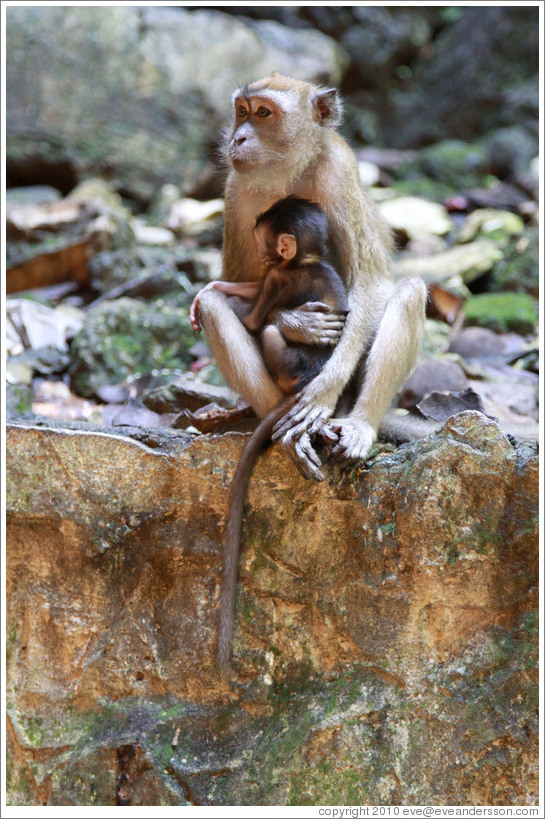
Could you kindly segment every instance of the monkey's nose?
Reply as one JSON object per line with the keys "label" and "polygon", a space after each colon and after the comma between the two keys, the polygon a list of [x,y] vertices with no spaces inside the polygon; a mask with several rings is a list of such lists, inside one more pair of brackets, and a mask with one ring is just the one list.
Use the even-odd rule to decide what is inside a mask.
{"label": "monkey's nose", "polygon": [[246,141],[246,137],[244,136],[240,136],[242,137],[234,138],[233,141],[234,145],[237,147],[241,145]]}

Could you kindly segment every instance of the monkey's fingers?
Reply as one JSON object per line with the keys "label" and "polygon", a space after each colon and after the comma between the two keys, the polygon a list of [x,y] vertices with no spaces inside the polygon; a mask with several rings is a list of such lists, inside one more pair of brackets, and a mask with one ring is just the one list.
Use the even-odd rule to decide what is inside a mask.
{"label": "monkey's fingers", "polygon": [[330,448],[338,443],[339,439],[339,432],[337,432],[335,427],[330,423],[326,423],[320,430],[319,434],[323,441],[324,445],[328,448]]}
{"label": "monkey's fingers", "polygon": [[310,438],[306,433],[301,438],[291,441],[284,445],[285,450],[299,471],[306,479],[320,481],[324,481],[324,476],[320,468],[322,464],[320,459],[312,446]]}
{"label": "monkey's fingers", "polygon": [[278,421],[273,433],[273,440],[292,438],[297,439],[306,433],[313,435],[319,432],[332,414],[330,409],[326,406],[320,405],[316,407],[312,407],[312,398],[310,395],[307,399],[301,397],[291,410],[282,418]]}
{"label": "monkey's fingers", "polygon": [[317,312],[329,314],[333,314],[333,309],[325,303],[320,301],[315,301],[313,302],[307,302],[299,306],[298,309],[307,312]]}
{"label": "monkey's fingers", "polygon": [[200,323],[199,306],[199,295],[196,295],[191,305],[190,310],[190,321],[192,328],[195,332],[201,332],[202,327]]}
{"label": "monkey's fingers", "polygon": [[331,414],[327,409],[323,408],[321,410],[317,410],[313,413],[309,414],[306,425],[309,435],[312,436],[321,432],[324,426],[327,422]]}
{"label": "monkey's fingers", "polygon": [[301,407],[301,403],[297,403],[288,413],[279,420],[275,426],[271,437],[274,442],[282,439],[286,444],[289,440],[296,439],[307,431],[305,422],[309,413],[309,408],[306,403]]}

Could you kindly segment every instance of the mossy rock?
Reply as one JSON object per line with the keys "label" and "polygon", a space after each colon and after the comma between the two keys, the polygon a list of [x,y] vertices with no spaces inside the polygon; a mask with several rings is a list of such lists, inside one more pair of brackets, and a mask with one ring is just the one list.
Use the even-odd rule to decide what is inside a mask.
{"label": "mossy rock", "polygon": [[6,385],[6,417],[10,418],[32,410],[33,394],[31,387],[25,384],[13,384],[8,382]]}
{"label": "mossy rock", "polygon": [[420,150],[414,159],[402,166],[398,172],[402,177],[404,185],[423,185],[423,176],[429,189],[432,185],[437,192],[448,194],[463,187],[473,187],[482,184],[483,178],[486,174],[488,161],[487,152],[483,146],[473,143],[468,143],[461,140],[445,140]]}
{"label": "mossy rock", "polygon": [[525,293],[484,293],[473,296],[466,300],[464,310],[467,324],[485,327],[495,331],[504,332],[510,331],[525,334],[535,333],[537,323],[537,304],[534,298]]}
{"label": "mossy rock", "polygon": [[191,329],[186,310],[177,309],[170,304],[156,302],[148,304],[129,298],[121,298],[113,302],[105,302],[90,311],[84,326],[74,339],[71,346],[72,364],[70,370],[72,388],[78,394],[91,397],[100,386],[119,383],[130,377],[148,374],[162,369],[186,371],[193,358],[188,351],[195,341],[195,335]]}
{"label": "mossy rock", "polygon": [[537,299],[539,295],[539,231],[536,227],[526,231],[519,237],[509,243],[503,250],[503,257],[494,266],[491,276],[490,289],[494,291],[511,291],[529,293]]}
{"label": "mossy rock", "polygon": [[452,186],[432,179],[425,176],[419,175],[414,177],[409,177],[401,179],[395,181],[393,188],[398,194],[403,195],[420,197],[428,200],[434,202],[442,203],[447,197],[452,195],[454,190]]}

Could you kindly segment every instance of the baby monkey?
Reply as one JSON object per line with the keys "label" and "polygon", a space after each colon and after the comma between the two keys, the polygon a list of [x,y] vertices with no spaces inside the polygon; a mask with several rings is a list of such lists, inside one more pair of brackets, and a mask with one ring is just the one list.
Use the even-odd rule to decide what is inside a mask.
{"label": "baby monkey", "polygon": [[338,273],[324,259],[327,250],[328,222],[321,208],[315,203],[294,197],[288,197],[277,202],[257,219],[254,231],[259,256],[267,270],[261,282],[214,282],[211,286],[229,295],[255,299],[249,313],[241,319],[248,330],[259,334],[265,363],[272,377],[287,396],[262,419],[244,449],[236,470],[231,490],[230,511],[225,534],[220,611],[218,661],[220,669],[225,675],[229,666],[235,610],[236,588],[244,506],[251,471],[261,448],[270,437],[275,424],[294,404],[295,394],[319,373],[332,352],[332,346],[295,344],[286,341],[273,322],[275,309],[289,310],[313,301],[323,310],[329,308],[340,315],[348,312],[346,291]]}
{"label": "baby monkey", "polygon": [[316,308],[346,315],[348,311],[345,287],[337,272],[324,258],[327,252],[328,222],[321,208],[315,203],[295,197],[288,197],[279,201],[257,218],[254,231],[259,256],[267,271],[262,280],[257,282],[214,282],[209,286],[228,295],[256,299],[250,311],[241,321],[250,332],[258,332],[267,369],[282,391],[288,394],[297,392],[319,373],[333,351],[333,346],[301,344],[286,341],[274,321],[273,311],[294,309],[311,302]]}

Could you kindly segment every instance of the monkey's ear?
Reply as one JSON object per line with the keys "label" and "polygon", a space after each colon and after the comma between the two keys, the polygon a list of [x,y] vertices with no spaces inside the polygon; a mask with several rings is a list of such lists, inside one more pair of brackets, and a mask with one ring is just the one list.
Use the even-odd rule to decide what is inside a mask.
{"label": "monkey's ear", "polygon": [[314,120],[323,126],[336,127],[341,123],[343,113],[342,104],[336,88],[329,88],[331,89],[319,90],[311,97],[312,115]]}
{"label": "monkey's ear", "polygon": [[283,259],[287,261],[291,260],[295,257],[297,250],[296,237],[291,234],[279,234],[277,241],[277,252]]}

